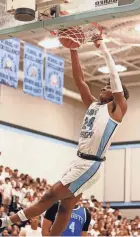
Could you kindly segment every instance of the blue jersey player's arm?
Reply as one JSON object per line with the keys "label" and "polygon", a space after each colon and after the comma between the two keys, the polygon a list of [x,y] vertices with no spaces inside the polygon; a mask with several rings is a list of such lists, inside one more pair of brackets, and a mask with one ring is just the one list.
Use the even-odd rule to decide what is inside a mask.
{"label": "blue jersey player's arm", "polygon": [[82,236],[87,236],[87,234],[91,220],[91,215],[89,211],[87,210],[89,209],[85,209],[86,213],[86,221],[83,227],[82,232]]}
{"label": "blue jersey player's arm", "polygon": [[83,103],[88,107],[94,102],[98,101],[97,100],[94,96],[92,96],[89,88],[85,81],[84,76],[80,63],[77,51],[76,50],[72,50],[70,51],[71,53],[72,69],[73,73],[73,77],[75,81],[77,87],[81,96]]}

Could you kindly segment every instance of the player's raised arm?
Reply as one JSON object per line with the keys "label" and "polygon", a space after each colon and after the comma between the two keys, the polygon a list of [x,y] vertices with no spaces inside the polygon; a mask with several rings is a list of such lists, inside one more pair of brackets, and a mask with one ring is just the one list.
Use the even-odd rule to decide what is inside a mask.
{"label": "player's raised arm", "polygon": [[77,51],[75,50],[70,50],[71,54],[72,66],[73,76],[77,87],[81,96],[82,100],[85,105],[89,107],[91,103],[98,100],[96,98],[92,96],[89,88],[87,84],[85,83],[84,76],[80,63]]}
{"label": "player's raised arm", "polygon": [[100,40],[96,43],[100,45],[100,48],[102,52],[108,68],[109,68],[110,80],[110,84],[112,92],[114,96],[114,101],[120,108],[123,116],[126,113],[127,109],[127,105],[126,100],[124,96],[124,93],[121,81],[119,75],[115,66],[114,60],[113,59],[103,40]]}

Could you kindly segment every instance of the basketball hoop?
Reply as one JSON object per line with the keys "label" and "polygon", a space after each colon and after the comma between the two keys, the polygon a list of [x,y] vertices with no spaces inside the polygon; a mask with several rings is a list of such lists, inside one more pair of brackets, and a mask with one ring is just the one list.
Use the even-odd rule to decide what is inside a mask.
{"label": "basketball hoop", "polygon": [[[88,42],[96,42],[97,40],[102,38],[102,28],[98,23],[94,22],[92,23],[86,24],[84,25],[71,27],[67,29],[60,29],[53,32],[54,35],[58,36],[59,40],[60,38],[60,43],[62,39],[66,39],[70,40],[76,44],[71,45],[73,46],[72,47],[70,46],[68,47],[74,50],[81,47]],[[52,35],[52,32],[51,33]]]}

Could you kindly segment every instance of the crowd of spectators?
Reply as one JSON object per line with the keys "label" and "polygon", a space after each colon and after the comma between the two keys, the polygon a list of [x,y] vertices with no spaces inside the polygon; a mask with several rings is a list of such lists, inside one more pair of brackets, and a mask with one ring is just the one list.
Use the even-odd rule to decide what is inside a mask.
{"label": "crowd of spectators", "polygon": [[[39,200],[46,191],[50,189],[51,186],[48,184],[46,179],[42,179],[38,178],[34,179],[28,174],[19,174],[18,169],[12,170],[8,167],[0,166],[0,218],[8,215],[12,215],[22,209],[30,206]],[[81,199],[81,203],[84,207],[88,208],[91,214],[91,221],[88,232],[89,237],[90,236],[140,236],[140,219],[137,215],[134,220],[130,220],[126,217],[122,217],[121,212],[117,209],[111,209],[109,202],[104,208],[103,203],[97,201],[93,195],[90,199]],[[0,234],[3,236],[27,236],[22,234],[26,228],[29,228],[31,224],[37,223],[34,219],[29,222],[25,223],[18,223],[17,225],[9,226]],[[42,215],[38,221],[38,229],[40,228],[38,233],[42,233],[40,231]]]}
{"label": "crowd of spectators", "polygon": [[88,235],[91,236],[136,236],[140,236],[140,219],[137,215],[133,220],[129,220],[127,217],[123,217],[119,209],[115,209],[111,208],[109,203],[107,203],[105,207],[103,207],[103,203],[99,202],[92,195],[91,200],[84,200],[85,205],[84,203],[83,205],[89,209],[91,213],[92,219],[89,228]]}

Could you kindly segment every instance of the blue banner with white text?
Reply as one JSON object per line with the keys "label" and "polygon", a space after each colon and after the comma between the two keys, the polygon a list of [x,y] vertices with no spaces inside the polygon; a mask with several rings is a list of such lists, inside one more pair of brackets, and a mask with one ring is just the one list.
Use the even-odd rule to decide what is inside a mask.
{"label": "blue banner with white text", "polygon": [[44,98],[48,100],[58,104],[62,104],[63,102],[63,91],[64,73],[64,59],[61,58],[56,56],[49,53],[47,53],[46,58],[46,64],[45,79],[45,83]]}
{"label": "blue banner with white text", "polygon": [[18,39],[8,39],[6,40],[0,40],[0,83],[16,88],[17,88],[18,84],[18,74],[19,70],[20,54],[20,40]]}
{"label": "blue banner with white text", "polygon": [[24,92],[34,96],[42,97],[43,95],[43,87],[42,83],[43,81],[43,51],[42,49],[32,45],[26,43],[24,46],[24,77],[23,90]]}

